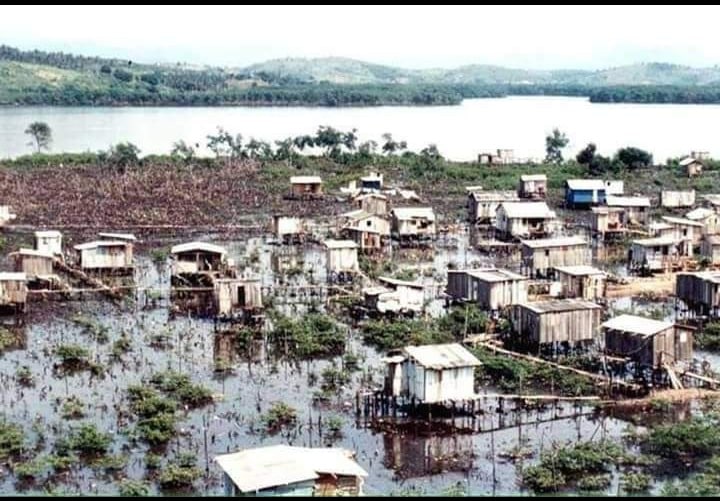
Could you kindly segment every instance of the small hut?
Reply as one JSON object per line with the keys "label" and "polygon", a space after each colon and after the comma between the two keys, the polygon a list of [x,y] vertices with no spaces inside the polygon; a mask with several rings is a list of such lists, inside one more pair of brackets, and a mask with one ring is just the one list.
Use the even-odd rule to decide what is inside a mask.
{"label": "small hut", "polygon": [[328,275],[337,275],[354,274],[359,271],[358,254],[357,250],[358,246],[353,240],[325,240],[323,243],[326,249],[326,267]]}
{"label": "small hut", "polygon": [[34,235],[35,239],[35,250],[46,253],[50,253],[54,255],[62,255],[62,233],[55,230],[47,230],[45,231],[36,231]]}
{"label": "small hut", "polygon": [[225,496],[362,496],[362,488],[367,472],[357,464],[351,451],[337,448],[311,448],[282,445],[272,445],[218,456],[214,459],[223,471]]}
{"label": "small hut", "polygon": [[550,236],[554,231],[556,214],[548,206],[545,202],[503,202],[497,210],[495,228],[499,235],[507,239],[520,238],[544,238]]}
{"label": "small hut", "polygon": [[432,208],[428,207],[405,207],[403,208],[394,208],[391,212],[392,222],[391,227],[392,235],[399,240],[417,240],[434,239],[436,232],[436,217]]}
{"label": "small hut", "polygon": [[690,156],[682,159],[679,161],[679,165],[684,169],[688,177],[690,178],[699,176],[702,172],[704,166],[702,160]]}
{"label": "small hut", "polygon": [[214,280],[214,290],[217,312],[220,316],[232,316],[236,313],[262,309],[262,300],[261,283],[259,278],[250,278],[238,277],[236,278],[218,278]]}
{"label": "small hut", "polygon": [[573,266],[563,266],[555,268],[555,275],[561,284],[561,293],[564,298],[577,298],[591,301],[595,301],[605,297],[606,292],[607,274],[603,271],[594,267],[586,265],[577,265]]}
{"label": "small hut", "polygon": [[379,280],[384,286],[366,288],[362,290],[364,305],[369,311],[383,314],[389,313],[413,314],[422,312],[424,305],[424,287],[421,283],[398,280],[380,276]]}
{"label": "small hut", "polygon": [[523,276],[510,271],[496,268],[486,268],[473,270],[448,270],[448,280],[446,292],[451,298],[457,301],[465,301],[475,303],[482,309],[489,311],[499,311],[509,306],[527,301],[527,278]]}
{"label": "small hut", "polygon": [[353,203],[355,208],[374,215],[383,216],[387,215],[390,209],[389,206],[389,200],[387,196],[376,193],[363,193],[354,198]]}
{"label": "small hut", "polygon": [[376,172],[372,172],[367,175],[360,178],[360,189],[361,193],[368,193],[377,192],[383,189],[383,175]]}
{"label": "small hut", "polygon": [[54,276],[53,267],[55,257],[52,253],[48,252],[31,249],[22,249],[9,255],[14,258],[16,272],[21,272],[25,274],[29,280],[47,280]]}
{"label": "small hut", "polygon": [[688,309],[694,313],[703,316],[708,315],[715,318],[720,317],[720,272],[685,272],[676,274],[675,294],[677,298],[687,305]]}
{"label": "small hut", "polygon": [[714,266],[720,264],[720,235],[705,235],[700,245],[700,253],[701,257],[709,261],[710,264]]}
{"label": "small hut", "polygon": [[385,390],[388,395],[423,404],[441,404],[453,401],[471,400],[475,395],[474,382],[475,367],[482,365],[476,357],[459,343],[418,346],[406,346],[400,354],[386,358]]}
{"label": "small hut", "polygon": [[290,178],[291,190],[291,196],[294,198],[310,198],[321,197],[323,193],[323,184],[321,178],[318,176],[293,176]]}
{"label": "small hut", "polygon": [[360,210],[350,212],[346,213],[341,216],[344,223],[341,229],[341,233],[354,241],[359,245],[360,249],[366,252],[374,252],[382,249],[384,245],[390,236],[390,221],[383,217]]}
{"label": "small hut", "polygon": [[663,216],[662,218],[663,222],[671,226],[673,230],[672,235],[675,240],[689,240],[695,245],[699,245],[702,238],[703,230],[703,223],[689,219],[669,216]]}
{"label": "small hut", "polygon": [[286,215],[273,215],[273,233],[278,240],[284,243],[301,243],[305,237],[305,228],[304,221],[301,217]]}
{"label": "small hut", "polygon": [[565,181],[565,203],[568,208],[586,208],[595,205],[599,205],[605,203],[606,191],[606,183],[600,179],[571,179]]}
{"label": "small hut", "polygon": [[24,311],[27,300],[27,278],[24,273],[8,272],[0,272],[0,307],[9,307],[21,312]]}
{"label": "small hut", "polygon": [[584,238],[576,236],[545,239],[531,240],[521,240],[521,264],[523,272],[532,277],[552,277],[554,268],[561,266],[572,266],[589,264],[591,260],[591,251],[588,243]]}
{"label": "small hut", "polygon": [[683,241],[668,237],[660,237],[656,238],[633,240],[629,254],[629,267],[631,271],[659,272],[674,269],[682,268],[686,262],[693,254],[692,243],[688,240]]}
{"label": "small hut", "polygon": [[220,246],[209,243],[196,241],[172,246],[170,253],[174,260],[173,265],[173,275],[188,274],[193,274],[205,272],[219,272],[225,263],[227,252],[225,248]]}
{"label": "small hut", "polygon": [[689,208],[694,206],[695,202],[695,190],[679,191],[663,190],[660,195],[660,206],[668,208],[675,208],[684,207]]}
{"label": "small hut", "polygon": [[123,272],[132,269],[133,265],[133,247],[132,242],[125,240],[99,240],[73,246],[78,253],[80,267],[85,270],[95,270]]}
{"label": "small hut", "polygon": [[648,318],[625,314],[611,319],[601,325],[604,335],[606,352],[611,355],[627,357],[642,366],[654,368],[660,368],[667,363],[671,364],[680,361],[691,360],[693,351],[693,332],[671,323]]}
{"label": "small hut", "polygon": [[496,220],[496,212],[501,203],[506,202],[517,202],[521,201],[516,192],[512,191],[492,191],[470,190],[467,203],[468,215],[469,221],[474,224],[494,224]]}
{"label": "small hut", "polygon": [[685,215],[685,219],[699,223],[701,223],[703,226],[701,231],[702,235],[714,235],[720,233],[720,215],[710,208],[700,207],[689,212]]}
{"label": "small hut", "polygon": [[606,195],[606,204],[608,208],[622,209],[624,216],[624,225],[629,226],[633,225],[638,226],[647,224],[649,212],[651,205],[649,197],[634,197],[626,196]]}
{"label": "small hut", "polygon": [[601,207],[591,207],[591,227],[594,232],[599,234],[604,237],[608,235],[622,234],[627,230],[625,212],[624,208],[616,207],[599,206]]}
{"label": "small hut", "polygon": [[525,199],[545,199],[547,192],[547,176],[544,174],[526,174],[520,176],[518,188],[518,197]]}
{"label": "small hut", "polygon": [[520,304],[514,306],[511,318],[513,334],[520,345],[539,348],[544,345],[574,347],[589,344],[596,340],[601,318],[602,308],[595,303],[579,299],[564,299]]}

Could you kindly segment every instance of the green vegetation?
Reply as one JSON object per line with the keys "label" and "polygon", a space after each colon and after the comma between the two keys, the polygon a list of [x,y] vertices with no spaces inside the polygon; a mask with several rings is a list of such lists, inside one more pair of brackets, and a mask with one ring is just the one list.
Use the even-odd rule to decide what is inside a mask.
{"label": "green vegetation", "polygon": [[158,480],[161,488],[164,489],[181,490],[192,489],[194,482],[201,478],[202,472],[195,466],[196,462],[194,455],[182,454],[174,461],[161,470],[158,476]]}
{"label": "green vegetation", "polygon": [[283,402],[275,402],[266,413],[261,416],[261,420],[263,423],[266,431],[271,434],[276,433],[282,429],[295,427],[297,420],[297,410]]}
{"label": "green vegetation", "polygon": [[21,385],[26,387],[30,387],[35,385],[35,379],[30,368],[27,366],[22,366],[17,369],[15,376],[17,382]]}
{"label": "green vegetation", "polygon": [[638,472],[626,472],[621,479],[621,484],[622,490],[626,493],[642,493],[648,491],[652,480],[651,476],[647,474]]}
{"label": "green vegetation", "polygon": [[77,315],[72,318],[73,322],[83,328],[84,332],[91,334],[94,340],[100,343],[106,343],[109,339],[109,328],[100,324],[96,321],[83,315]]}
{"label": "green vegetation", "polygon": [[88,370],[94,375],[102,375],[104,372],[104,367],[100,364],[93,362],[89,360],[89,351],[83,346],[72,344],[67,345],[60,345],[55,349],[55,353],[61,362],[61,368],[66,370],[73,371]]}
{"label": "green vegetation", "polygon": [[177,403],[173,400],[163,397],[154,389],[139,385],[128,387],[127,392],[132,412],[139,417],[136,430],[141,439],[152,445],[156,445],[166,443],[175,436],[176,419],[175,414]]}
{"label": "green vegetation", "polygon": [[335,356],[340,354],[345,350],[346,334],[342,328],[329,316],[321,314],[308,314],[297,320],[277,314],[273,320],[273,330],[268,334],[268,339],[278,353],[291,358],[302,360]]}
{"label": "green vegetation", "polygon": [[0,460],[19,455],[25,450],[25,436],[23,430],[19,425],[2,420],[0,423]]}
{"label": "green vegetation", "polygon": [[664,425],[653,428],[643,442],[643,446],[650,452],[668,460],[689,463],[720,453],[720,429],[717,416],[711,415],[695,416],[688,420],[678,423]]}
{"label": "green vegetation", "polygon": [[146,482],[142,481],[134,480],[130,479],[126,479],[121,481],[118,487],[118,492],[120,496],[125,497],[142,497],[150,495],[150,490],[149,486]]}
{"label": "green vegetation", "polygon": [[0,326],[0,352],[4,351],[9,348],[17,344],[17,338],[15,334],[10,330]]}
{"label": "green vegetation", "polygon": [[40,476],[45,470],[47,466],[47,459],[43,457],[38,457],[31,460],[13,465],[13,472],[18,479],[25,480],[31,480]]}
{"label": "green vegetation", "polygon": [[660,493],[664,496],[716,496],[720,495],[720,457],[716,456],[705,462],[701,467],[701,471],[679,481],[666,483]]}
{"label": "green vegetation", "polygon": [[25,131],[26,134],[32,137],[35,146],[38,153],[43,149],[47,150],[52,140],[52,131],[49,125],[44,122],[34,122],[29,125]]}
{"label": "green vegetation", "polygon": [[545,161],[552,164],[559,164],[563,162],[562,150],[569,144],[569,140],[565,134],[559,131],[559,129],[555,128],[550,135],[546,136],[545,140],[546,146],[546,156]]}
{"label": "green vegetation", "polygon": [[62,407],[62,414],[63,418],[68,419],[77,419],[85,417],[84,406],[83,402],[76,396],[73,395],[64,401]]}
{"label": "green vegetation", "polygon": [[455,340],[451,333],[438,330],[437,325],[433,322],[422,320],[399,319],[395,320],[371,320],[362,325],[362,334],[364,341],[380,350],[384,351],[409,345],[421,345],[451,342]]}
{"label": "green vegetation", "polygon": [[99,431],[94,424],[84,424],[79,427],[72,429],[66,438],[58,440],[55,445],[58,452],[62,455],[67,455],[67,452],[73,451],[79,454],[93,456],[101,456],[105,454],[113,441],[110,435]]}
{"label": "green vegetation", "polygon": [[694,339],[695,347],[698,349],[710,351],[720,351],[720,323],[716,322],[711,322],[707,324],[700,330],[695,333]]}
{"label": "green vegetation", "polygon": [[212,392],[207,388],[199,384],[192,383],[188,375],[169,370],[168,371],[157,373],[151,377],[150,382],[160,390],[165,393],[170,397],[192,408],[198,407],[206,404],[212,401]]}

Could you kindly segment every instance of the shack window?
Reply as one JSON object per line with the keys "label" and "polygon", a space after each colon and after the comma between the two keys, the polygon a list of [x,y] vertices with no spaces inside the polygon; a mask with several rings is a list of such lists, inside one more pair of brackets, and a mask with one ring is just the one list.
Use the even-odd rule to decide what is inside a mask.
{"label": "shack window", "polygon": [[547,249],[545,251],[545,256],[548,257],[549,257],[550,253],[550,251],[551,250]]}
{"label": "shack window", "polygon": [[369,228],[372,224],[372,223],[369,219],[366,223],[366,224]]}

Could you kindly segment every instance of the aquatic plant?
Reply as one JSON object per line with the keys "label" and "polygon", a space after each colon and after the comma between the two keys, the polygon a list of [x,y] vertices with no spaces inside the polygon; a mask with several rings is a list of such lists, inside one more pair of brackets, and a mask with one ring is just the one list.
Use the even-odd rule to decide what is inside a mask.
{"label": "aquatic plant", "polygon": [[62,414],[63,418],[70,419],[76,419],[81,418],[85,416],[84,409],[84,404],[78,397],[73,395],[66,399],[62,406]]}
{"label": "aquatic plant", "polygon": [[711,322],[707,324],[700,330],[695,333],[694,338],[695,347],[699,349],[716,352],[720,350],[720,322]]}
{"label": "aquatic plant", "polygon": [[19,455],[25,450],[25,436],[22,427],[16,424],[2,420],[0,423],[0,459],[3,459]]}
{"label": "aquatic plant", "polygon": [[118,486],[118,492],[121,497],[142,497],[150,495],[150,487],[146,482],[132,479],[123,479]]}
{"label": "aquatic plant", "polygon": [[194,483],[201,477],[202,473],[199,469],[193,466],[183,466],[176,464],[170,464],[161,470],[158,476],[158,481],[162,489],[184,490],[192,488]]}
{"label": "aquatic plant", "polygon": [[162,372],[156,373],[150,378],[150,382],[159,389],[171,397],[188,406],[194,408],[204,405],[212,401],[212,392],[207,388],[199,384],[192,383],[189,375],[170,370]]}
{"label": "aquatic plant", "polygon": [[123,354],[130,352],[132,349],[132,342],[129,336],[128,337],[124,332],[113,344],[111,353],[114,357],[119,358]]}
{"label": "aquatic plant", "polygon": [[647,474],[638,472],[625,472],[621,479],[621,486],[623,491],[627,493],[639,493],[648,491],[652,480],[651,476]]}
{"label": "aquatic plant", "polygon": [[348,385],[351,381],[351,377],[349,373],[332,365],[324,369],[321,373],[322,380],[321,383],[321,389],[326,392],[336,393],[344,386]]}
{"label": "aquatic plant", "polygon": [[13,473],[18,479],[25,480],[30,480],[35,479],[41,475],[47,468],[47,459],[43,457],[39,457],[31,460],[19,463],[15,463],[12,467]]}
{"label": "aquatic plant", "polygon": [[261,415],[261,420],[269,433],[275,433],[283,428],[294,427],[297,422],[297,410],[284,402],[275,402],[265,414]]}
{"label": "aquatic plant", "polygon": [[706,416],[695,416],[684,422],[658,426],[651,429],[646,438],[643,445],[647,450],[664,458],[671,459],[680,459],[684,461],[692,461],[715,454],[720,453],[720,427],[717,420]]}
{"label": "aquatic plant", "polygon": [[273,329],[268,335],[268,340],[277,351],[290,358],[303,360],[338,355],[344,351],[347,335],[332,318],[323,314],[310,313],[297,320],[280,315],[273,319]]}
{"label": "aquatic plant", "polygon": [[17,369],[15,376],[16,381],[23,386],[30,387],[35,385],[35,378],[29,366],[23,365]]}
{"label": "aquatic plant", "polygon": [[91,334],[96,341],[100,343],[106,343],[109,339],[109,328],[88,317],[81,315],[75,315],[72,319],[72,321],[82,327],[84,332]]}
{"label": "aquatic plant", "polygon": [[108,434],[99,431],[93,423],[88,423],[72,430],[67,438],[69,449],[81,454],[92,455],[102,455],[106,453],[112,442],[112,437]]}
{"label": "aquatic plant", "polygon": [[129,457],[125,455],[112,455],[110,456],[105,456],[94,459],[91,464],[93,468],[105,470],[108,473],[121,471],[128,465]]}

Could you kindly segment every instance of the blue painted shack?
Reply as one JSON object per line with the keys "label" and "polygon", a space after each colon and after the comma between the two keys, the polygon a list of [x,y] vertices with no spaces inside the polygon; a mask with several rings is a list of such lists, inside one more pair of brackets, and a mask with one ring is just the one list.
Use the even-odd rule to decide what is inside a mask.
{"label": "blue painted shack", "polygon": [[606,181],[598,179],[572,179],[565,182],[565,203],[568,208],[583,208],[605,204],[607,195],[623,195],[623,181]]}

